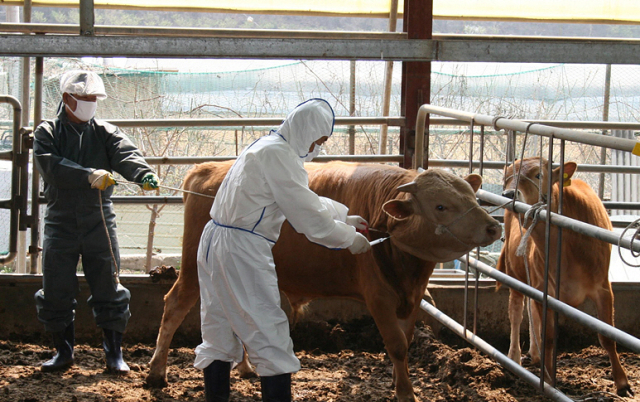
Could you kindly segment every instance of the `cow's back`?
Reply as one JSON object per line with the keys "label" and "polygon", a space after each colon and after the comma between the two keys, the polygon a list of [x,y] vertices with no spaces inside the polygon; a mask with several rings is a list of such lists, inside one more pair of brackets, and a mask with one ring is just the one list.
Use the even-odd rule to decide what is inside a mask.
{"label": "cow's back", "polygon": [[[611,244],[570,230],[562,230],[562,259],[563,263],[561,283],[563,290],[560,297],[571,304],[580,303],[589,294],[595,297],[594,293],[604,286],[608,288],[608,279],[611,251]],[[565,188],[563,194],[563,215],[610,231],[612,226],[607,212],[598,196],[587,183],[578,179],[572,179],[571,185]],[[554,204],[557,205],[559,191],[555,185]]]}
{"label": "cow's back", "polygon": [[359,215],[368,220],[370,227],[386,231],[390,220],[381,207],[385,202],[399,196],[398,186],[412,181],[416,176],[416,172],[394,166],[378,164],[357,164],[345,162],[332,162],[323,165],[317,164],[308,164],[307,170],[309,175],[310,188],[319,195],[327,197],[344,204],[349,208],[349,214]]}

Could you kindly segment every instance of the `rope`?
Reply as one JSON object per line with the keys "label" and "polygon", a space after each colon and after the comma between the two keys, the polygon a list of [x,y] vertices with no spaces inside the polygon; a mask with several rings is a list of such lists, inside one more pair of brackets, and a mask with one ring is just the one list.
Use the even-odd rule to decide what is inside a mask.
{"label": "rope", "polygon": [[[620,236],[618,240],[618,253],[620,258],[622,262],[631,267],[640,267],[640,264],[633,264],[628,262],[623,256],[621,250],[621,243],[627,231],[631,229],[635,228],[635,232],[630,239],[630,243],[632,244],[639,239],[640,235],[640,219],[637,219],[626,227],[622,234]],[[634,258],[640,257],[640,253],[633,250],[633,248],[628,249]]]}
{"label": "rope", "polygon": [[112,260],[116,269],[113,274],[116,284],[120,284],[119,273],[120,269],[116,261],[115,255],[113,251],[113,248],[110,236],[106,222],[106,220],[103,209],[102,198],[102,190],[99,190],[98,193],[99,198],[100,210],[106,235],[108,240],[109,248]]}
{"label": "rope", "polygon": [[[113,274],[116,284],[120,284],[119,275],[120,268],[117,263],[113,249],[111,239],[103,209],[102,198],[102,190],[98,189],[98,193],[100,209],[102,219],[109,246],[112,261],[115,267],[115,271]],[[172,190],[179,191],[204,197],[215,199],[215,197],[210,195],[195,192],[178,188],[168,187],[170,186],[157,185],[160,187]],[[141,186],[141,184],[133,182],[121,180],[120,183],[131,184]],[[99,177],[93,181],[92,186],[98,180],[103,178]]]}
{"label": "rope", "polygon": [[[525,224],[533,214],[532,223],[523,235],[523,229],[524,225],[520,214],[518,214],[519,227],[521,236],[521,240],[516,250],[516,256],[523,257],[524,264],[527,281],[527,285],[531,287],[531,278],[527,255],[526,254],[531,234],[535,226],[539,220],[539,214],[543,207],[546,207],[547,200],[547,196],[542,193],[539,184],[541,180],[537,183],[528,177],[521,174],[523,165],[524,154],[530,128],[534,123],[529,123],[525,130],[521,153],[519,169],[516,177],[515,190],[513,201],[514,208],[521,177],[529,181],[538,189],[538,202],[531,207],[525,214],[524,219]],[[527,303],[528,319],[530,328],[534,329],[531,304],[531,300],[527,297]],[[537,334],[535,330],[531,330],[529,334],[532,334],[533,340],[539,352],[541,352],[540,342]],[[505,183],[515,175],[503,178]],[[547,367],[545,365],[545,373],[550,377]],[[497,119],[493,123],[495,126]]]}
{"label": "rope", "polygon": [[[163,185],[157,185],[157,187],[181,192],[200,196],[208,198],[215,199],[215,196],[210,195],[191,191],[180,188],[171,187]],[[122,180],[117,182],[119,183],[130,184],[138,186],[143,186],[141,185],[143,184],[134,182]]]}
{"label": "rope", "polygon": [[[546,203],[542,202],[539,202],[535,204],[525,213],[524,218],[525,223],[530,219],[532,219],[532,222],[525,233],[521,238],[520,244],[518,246],[516,250],[516,256],[525,256],[528,241],[535,226],[539,220],[539,215],[541,210],[546,207]],[[521,222],[521,228],[523,226]],[[530,217],[533,215],[533,218]],[[526,257],[525,262],[526,264]]]}

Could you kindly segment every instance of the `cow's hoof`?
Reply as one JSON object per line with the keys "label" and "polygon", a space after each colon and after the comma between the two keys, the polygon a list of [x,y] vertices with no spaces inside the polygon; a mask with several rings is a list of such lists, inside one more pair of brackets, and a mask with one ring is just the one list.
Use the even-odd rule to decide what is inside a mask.
{"label": "cow's hoof", "polygon": [[244,379],[257,378],[258,376],[255,371],[254,371],[251,369],[238,369],[238,374],[240,378]]}
{"label": "cow's hoof", "polygon": [[626,386],[621,388],[617,390],[617,395],[623,397],[633,397],[635,394],[629,385]]}
{"label": "cow's hoof", "polygon": [[148,387],[155,388],[163,388],[167,386],[168,384],[165,377],[164,376],[156,375],[149,374],[146,379],[146,384]]}
{"label": "cow's hoof", "polygon": [[239,377],[245,379],[254,378],[258,377],[248,359],[246,357],[239,363],[235,366],[236,371],[237,370]]}

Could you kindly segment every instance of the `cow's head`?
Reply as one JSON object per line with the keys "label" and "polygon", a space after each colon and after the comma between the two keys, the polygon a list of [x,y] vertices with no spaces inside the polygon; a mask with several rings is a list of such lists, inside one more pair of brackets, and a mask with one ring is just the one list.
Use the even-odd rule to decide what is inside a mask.
{"label": "cow's head", "polygon": [[[532,205],[540,201],[545,202],[549,199],[548,194],[549,179],[551,179],[553,184],[557,183],[560,179],[560,168],[553,169],[551,175],[548,174],[548,162],[545,158],[531,157],[516,161],[505,169],[504,189],[502,195],[509,198]],[[574,162],[566,162],[564,165],[564,181],[569,180],[577,170],[577,164]]]}
{"label": "cow's head", "polygon": [[477,204],[475,193],[483,181],[480,175],[472,174],[463,179],[445,171],[437,169],[429,169],[417,175],[413,182],[397,187],[400,192],[398,199],[387,201],[382,208],[390,217],[388,228],[395,245],[402,250],[425,260],[439,262],[445,262],[456,258],[476,247],[489,245],[501,236],[501,225]]}

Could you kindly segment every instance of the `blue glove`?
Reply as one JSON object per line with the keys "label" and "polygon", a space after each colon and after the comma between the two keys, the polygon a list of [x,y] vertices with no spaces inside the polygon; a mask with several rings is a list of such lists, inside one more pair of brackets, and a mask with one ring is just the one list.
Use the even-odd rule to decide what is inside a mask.
{"label": "blue glove", "polygon": [[159,179],[157,175],[153,173],[148,173],[143,177],[142,182],[141,180],[143,190],[144,190],[148,191],[158,189],[158,187]]}

